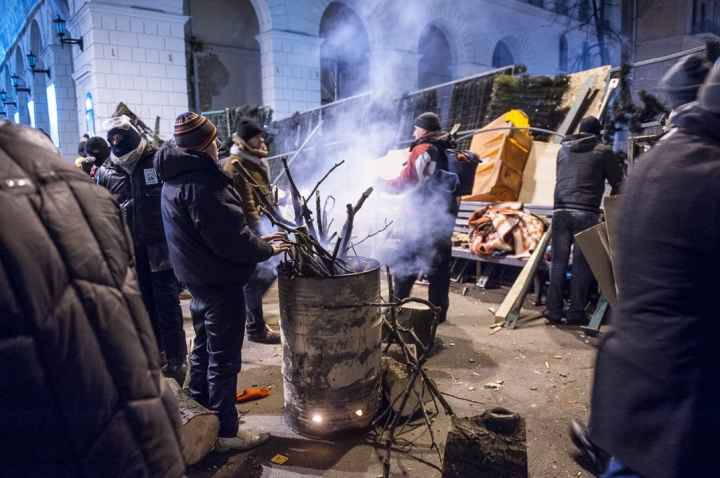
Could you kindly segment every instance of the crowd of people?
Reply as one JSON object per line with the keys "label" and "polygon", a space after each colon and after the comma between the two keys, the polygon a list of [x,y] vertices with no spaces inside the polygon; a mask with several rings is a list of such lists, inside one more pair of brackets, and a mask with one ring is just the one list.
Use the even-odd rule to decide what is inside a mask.
{"label": "crowd of people", "polygon": [[[48,136],[31,128],[0,120],[0,305],[4,319],[0,327],[0,360],[9,365],[0,376],[0,436],[12,437],[0,450],[3,476],[183,476],[181,417],[164,376],[187,383],[191,398],[215,413],[221,423],[215,450],[246,450],[267,442],[269,434],[240,429],[235,402],[243,339],[266,344],[279,343],[280,335],[266,328],[261,299],[275,279],[275,256],[292,248],[285,233],[273,232],[257,207],[258,197],[273,197],[263,127],[249,117],[239,120],[228,149],[217,140],[217,128],[206,117],[188,111],[176,119],[173,140],[157,149],[142,136],[131,118],[122,115],[105,121],[106,137],[86,137],[80,145],[77,169],[60,157]],[[720,307],[719,256],[714,249],[720,241],[720,196],[720,72],[689,56],[676,64],[659,82],[673,109],[667,133],[635,163],[626,181],[614,152],[600,142],[601,124],[594,116],[581,120],[578,134],[566,136],[558,153],[552,229],[553,252],[546,315],[549,323],[584,324],[592,274],[573,236],[599,222],[606,181],[622,199],[617,250],[618,308],[599,346],[589,427],[574,422],[570,431],[576,444],[591,457],[604,478],[664,478],[714,476],[719,468],[720,384],[720,326],[714,316]],[[460,199],[440,184],[437,173],[448,170],[446,151],[455,145],[436,114],[428,112],[416,117],[408,161],[396,179],[375,181],[383,191],[407,196],[400,256],[392,263],[397,299],[408,297],[420,269],[428,272],[430,301],[441,309],[440,322],[445,322],[449,304],[451,237]],[[194,343],[188,352],[179,295],[184,286],[190,293]],[[571,248],[574,259],[567,311],[563,293]]]}

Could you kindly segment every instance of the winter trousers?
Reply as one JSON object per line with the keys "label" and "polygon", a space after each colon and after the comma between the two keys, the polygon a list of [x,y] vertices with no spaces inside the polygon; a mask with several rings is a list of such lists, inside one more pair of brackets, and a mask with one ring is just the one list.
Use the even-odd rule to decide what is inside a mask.
{"label": "winter trousers", "polygon": [[152,272],[147,249],[142,246],[135,246],[136,268],[139,286],[144,304],[149,314],[159,349],[165,352],[165,356],[168,361],[184,361],[187,354],[187,348],[185,332],[183,326],[183,318],[179,298],[181,286],[174,273],[173,269],[168,269],[156,272]]}
{"label": "winter trousers", "polygon": [[575,235],[598,224],[599,220],[599,213],[577,211],[558,211],[553,213],[552,220],[552,259],[549,286],[547,294],[547,316],[553,320],[560,320],[564,305],[563,294],[571,248],[573,245],[573,262],[570,286],[570,304],[567,316],[568,323],[581,323],[586,322],[585,308],[588,302],[588,294],[593,275],[584,255],[574,238]]}
{"label": "winter trousers", "polygon": [[266,324],[263,316],[262,303],[263,296],[272,285],[276,279],[277,275],[275,268],[279,261],[274,257],[264,262],[258,263],[256,269],[250,277],[244,289],[247,306],[247,334],[250,336],[261,336],[265,334],[265,328]]}
{"label": "winter trousers", "polygon": [[449,305],[450,272],[451,266],[452,247],[451,234],[436,239],[429,245],[425,245],[421,248],[413,247],[418,244],[399,243],[400,255],[394,263],[393,267],[394,281],[394,294],[396,298],[401,299],[409,297],[414,283],[422,269],[426,270],[429,283],[428,298],[432,304],[442,309],[439,318],[440,323],[445,322]]}
{"label": "winter trousers", "polygon": [[189,387],[191,397],[217,415],[220,422],[219,436],[225,438],[237,435],[239,423],[236,407],[237,376],[241,368],[241,352],[244,336],[246,305],[243,291],[244,281],[207,286],[188,286],[192,298],[190,307],[195,333],[195,339],[190,362],[190,378]]}

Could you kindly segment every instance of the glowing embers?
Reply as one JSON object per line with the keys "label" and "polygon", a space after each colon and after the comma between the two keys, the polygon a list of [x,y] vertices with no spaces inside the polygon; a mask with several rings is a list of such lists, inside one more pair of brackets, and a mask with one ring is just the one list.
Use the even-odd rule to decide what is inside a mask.
{"label": "glowing embers", "polygon": [[360,409],[358,409],[355,413],[356,416],[361,417],[363,416],[363,411]]}
{"label": "glowing embers", "polygon": [[318,414],[314,414],[316,415],[313,415],[312,420],[313,422],[318,424],[322,423],[322,416]]}

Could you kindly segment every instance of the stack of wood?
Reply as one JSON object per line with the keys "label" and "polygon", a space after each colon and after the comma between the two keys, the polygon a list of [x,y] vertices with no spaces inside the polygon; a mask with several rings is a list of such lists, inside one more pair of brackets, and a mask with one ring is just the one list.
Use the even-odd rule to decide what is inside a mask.
{"label": "stack of wood", "polygon": [[356,256],[348,259],[349,251],[355,246],[351,241],[355,216],[373,190],[372,186],[365,191],[355,205],[347,204],[347,219],[340,233],[329,234],[327,203],[332,196],[328,197],[323,206],[318,188],[334,169],[341,165],[344,161],[335,164],[313,189],[307,197],[315,197],[315,211],[313,212],[308,204],[308,199],[300,194],[289,170],[287,156],[281,158],[290,186],[290,193],[294,214],[292,221],[283,218],[277,207],[277,194],[270,199],[262,193],[260,187],[238,160],[230,162],[251,186],[260,211],[265,214],[274,226],[294,235],[295,240],[288,260],[283,261],[280,267],[285,271],[299,276],[324,277],[364,271],[369,263]]}

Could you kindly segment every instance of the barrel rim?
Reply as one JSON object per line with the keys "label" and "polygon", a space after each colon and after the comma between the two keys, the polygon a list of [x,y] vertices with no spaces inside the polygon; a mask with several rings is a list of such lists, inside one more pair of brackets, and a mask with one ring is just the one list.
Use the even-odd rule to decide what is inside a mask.
{"label": "barrel rim", "polygon": [[[359,259],[372,261],[372,268],[360,272],[352,273],[348,273],[332,276],[325,277],[307,276],[295,276],[295,278],[328,280],[337,279],[342,279],[351,277],[355,277],[376,272],[381,267],[381,263],[377,260],[372,258],[362,256],[358,256]],[[291,277],[294,275],[290,272],[282,270],[281,267],[286,261],[281,261],[276,267],[276,271],[284,276]]]}

